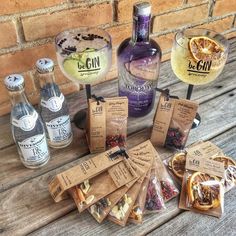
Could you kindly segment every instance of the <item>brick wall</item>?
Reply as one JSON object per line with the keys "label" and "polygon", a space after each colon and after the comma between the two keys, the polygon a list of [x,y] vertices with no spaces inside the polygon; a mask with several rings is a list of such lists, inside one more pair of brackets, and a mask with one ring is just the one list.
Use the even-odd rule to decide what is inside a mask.
{"label": "brick wall", "polygon": [[[55,51],[53,43],[54,36],[65,29],[83,26],[98,26],[106,29],[111,35],[113,39],[113,65],[105,80],[116,78],[116,49],[122,40],[131,35],[132,21],[132,6],[138,0],[111,0],[109,1],[99,0],[1,0],[0,15],[0,115],[7,114],[10,110],[10,104],[8,95],[3,83],[4,77],[11,73],[21,73],[25,76],[26,82],[26,91],[31,103],[36,104],[38,100],[38,92],[33,79],[33,67],[37,59],[41,57],[50,57],[56,61]],[[152,22],[152,36],[160,45],[164,53],[163,60],[169,59],[172,42],[175,32],[182,28],[193,27],[205,27],[223,33],[229,38],[236,37],[236,0],[148,0],[151,2],[153,15]],[[57,82],[65,93],[70,93],[79,89],[76,86],[64,77],[56,65],[56,74]]]}

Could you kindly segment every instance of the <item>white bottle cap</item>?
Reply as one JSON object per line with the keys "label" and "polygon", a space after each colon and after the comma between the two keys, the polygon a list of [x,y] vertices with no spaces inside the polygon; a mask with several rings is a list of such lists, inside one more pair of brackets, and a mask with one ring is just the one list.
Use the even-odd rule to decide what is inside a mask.
{"label": "white bottle cap", "polygon": [[150,16],[151,14],[151,6],[149,2],[142,2],[140,3],[134,4],[133,8],[133,12],[135,16]]}
{"label": "white bottle cap", "polygon": [[24,77],[22,75],[18,74],[12,74],[8,76],[7,76],[4,81],[6,88],[11,91],[18,91],[24,88]]}
{"label": "white bottle cap", "polygon": [[37,60],[36,64],[36,68],[39,73],[45,73],[52,72],[54,69],[54,64],[53,60],[52,60],[49,58],[42,58],[38,60]]}

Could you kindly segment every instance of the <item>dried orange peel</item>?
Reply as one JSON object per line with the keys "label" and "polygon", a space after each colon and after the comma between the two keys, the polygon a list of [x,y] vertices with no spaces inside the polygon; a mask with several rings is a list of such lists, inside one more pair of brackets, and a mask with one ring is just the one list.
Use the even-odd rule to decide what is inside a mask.
{"label": "dried orange peel", "polygon": [[177,154],[173,156],[169,162],[169,165],[173,172],[175,176],[176,176],[180,179],[182,179],[185,171],[186,155],[186,153],[177,153]]}
{"label": "dried orange peel", "polygon": [[200,60],[207,61],[220,61],[222,58],[222,54],[225,52],[224,47],[214,40],[208,37],[204,36],[200,36],[198,37],[194,37],[190,39],[189,44],[189,48],[192,56],[195,60],[200,61]]}
{"label": "dried orange peel", "polygon": [[236,163],[232,158],[224,156],[218,156],[211,158],[216,161],[221,162],[224,164],[225,169],[227,169],[229,165],[230,166],[236,166]]}
{"label": "dried orange peel", "polygon": [[221,186],[218,178],[214,176],[210,175],[200,172],[196,172],[191,175],[187,182],[187,192],[189,201],[192,206],[193,207],[199,210],[205,211],[210,209],[219,207],[221,202],[220,197],[220,188]]}

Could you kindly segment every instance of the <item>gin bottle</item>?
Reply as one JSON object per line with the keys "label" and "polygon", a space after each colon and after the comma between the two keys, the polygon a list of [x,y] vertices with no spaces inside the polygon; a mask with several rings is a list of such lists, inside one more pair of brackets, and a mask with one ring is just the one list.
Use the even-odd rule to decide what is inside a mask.
{"label": "gin bottle", "polygon": [[46,164],[50,157],[43,123],[40,117],[32,105],[28,101],[24,92],[24,77],[18,74],[14,74],[6,77],[4,82],[7,89],[8,89],[11,100],[12,105],[11,116],[11,126],[13,138],[16,144],[19,155],[22,162],[26,167],[31,168],[37,168],[42,166]]}
{"label": "gin bottle", "polygon": [[161,50],[158,44],[153,40],[149,38],[151,15],[151,8],[150,4],[146,2],[134,4],[133,11],[133,32],[132,37],[124,40],[119,47],[117,52],[118,62],[118,70],[119,92],[119,96],[127,96],[129,101],[129,116],[138,117],[144,116],[152,110],[155,99],[155,89],[157,85],[157,81],[159,74],[159,69],[161,58]]}
{"label": "gin bottle", "polygon": [[58,85],[55,83],[54,70],[54,64],[52,60],[48,58],[41,58],[36,63],[36,75],[39,81],[40,87],[40,94],[41,98],[40,105],[40,113],[46,128],[46,134],[48,141],[49,146],[55,148],[62,148],[68,146],[71,142],[73,138],[71,126],[69,113],[66,101],[64,96],[61,92]]}

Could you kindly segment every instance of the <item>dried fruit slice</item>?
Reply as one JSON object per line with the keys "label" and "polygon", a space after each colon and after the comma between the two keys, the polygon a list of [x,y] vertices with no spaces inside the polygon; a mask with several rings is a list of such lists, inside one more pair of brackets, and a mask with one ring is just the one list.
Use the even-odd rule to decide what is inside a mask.
{"label": "dried fruit slice", "polygon": [[199,210],[208,210],[212,208],[217,208],[220,204],[220,184],[218,178],[201,172],[196,172],[188,179],[187,186],[187,192],[190,204],[195,208]]}
{"label": "dried fruit slice", "polygon": [[204,36],[199,36],[201,37],[194,37],[190,39],[189,44],[189,48],[192,55],[195,60],[200,61],[198,60],[209,61],[217,61],[221,59],[222,55],[223,52],[224,54],[224,48],[219,43],[208,37]]}
{"label": "dried fruit slice", "polygon": [[236,185],[236,162],[232,159],[228,157],[224,156],[216,156],[218,157],[214,157],[213,160],[218,161],[224,163],[225,173],[223,181],[222,179],[225,189],[226,192]]}
{"label": "dried fruit slice", "polygon": [[186,153],[179,153],[175,155],[174,155],[170,161],[170,167],[172,168],[173,172],[178,178],[182,179],[185,171],[186,155]]}
{"label": "dried fruit slice", "polygon": [[231,166],[236,166],[236,162],[232,159],[228,157],[224,156],[216,156],[218,157],[213,157],[213,160],[221,162],[224,164],[225,169],[227,169],[228,166],[233,165]]}

